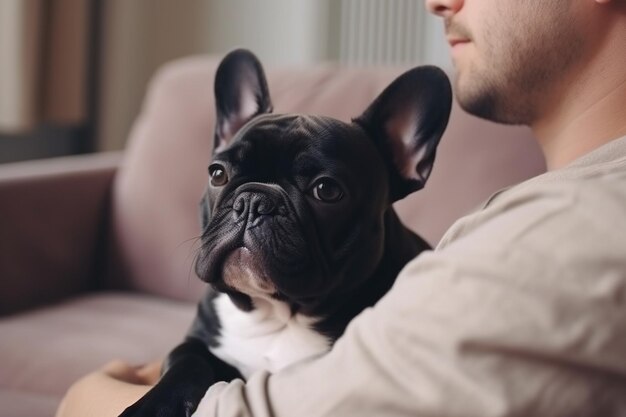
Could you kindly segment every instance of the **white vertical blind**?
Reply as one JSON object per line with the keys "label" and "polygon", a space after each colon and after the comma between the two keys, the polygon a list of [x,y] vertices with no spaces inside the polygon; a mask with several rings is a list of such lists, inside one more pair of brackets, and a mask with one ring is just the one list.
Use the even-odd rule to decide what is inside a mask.
{"label": "white vertical blind", "polygon": [[341,0],[340,61],[346,64],[365,65],[410,64],[424,61],[425,29],[424,19],[425,12],[422,0]]}

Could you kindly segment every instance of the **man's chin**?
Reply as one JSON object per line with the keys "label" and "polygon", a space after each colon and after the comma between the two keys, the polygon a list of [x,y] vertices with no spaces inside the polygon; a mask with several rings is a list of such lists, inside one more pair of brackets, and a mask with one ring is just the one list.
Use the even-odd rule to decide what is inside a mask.
{"label": "man's chin", "polygon": [[487,94],[479,95],[459,92],[457,96],[458,101],[461,108],[468,113],[477,117],[497,122],[494,112],[494,104],[492,99]]}
{"label": "man's chin", "polygon": [[481,91],[476,89],[464,88],[458,85],[457,90],[457,100],[461,108],[468,113],[474,116],[497,123],[511,125],[527,124],[526,118],[521,116],[519,111],[514,111],[515,107],[515,97],[511,97],[507,100],[499,99],[497,95],[485,89]]}

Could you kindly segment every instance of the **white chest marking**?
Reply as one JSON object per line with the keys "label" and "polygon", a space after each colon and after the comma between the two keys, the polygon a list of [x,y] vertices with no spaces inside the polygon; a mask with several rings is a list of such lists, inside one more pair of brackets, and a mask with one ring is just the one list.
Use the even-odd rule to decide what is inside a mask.
{"label": "white chest marking", "polygon": [[297,314],[292,316],[289,308],[285,303],[265,298],[253,298],[255,309],[250,312],[245,312],[237,308],[226,295],[220,295],[215,300],[215,305],[221,324],[219,341],[220,346],[212,349],[213,353],[225,361],[236,366],[247,379],[255,371],[262,369],[275,372],[293,363],[325,352],[330,349],[330,341],[324,336],[310,329],[313,319]]}

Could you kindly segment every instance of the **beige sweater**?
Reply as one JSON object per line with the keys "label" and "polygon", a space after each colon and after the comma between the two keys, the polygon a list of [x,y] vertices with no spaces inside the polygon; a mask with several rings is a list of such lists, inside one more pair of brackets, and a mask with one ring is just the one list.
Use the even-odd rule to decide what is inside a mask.
{"label": "beige sweater", "polygon": [[194,416],[273,416],[280,417],[355,416],[474,417],[523,416],[527,417],[626,416],[626,137],[611,142],[558,171],[550,172],[496,194],[481,210],[456,222],[434,251],[422,254],[404,269],[391,291],[374,307],[357,316],[330,353],[272,375],[263,372],[253,375],[248,382],[217,383],[208,391]]}

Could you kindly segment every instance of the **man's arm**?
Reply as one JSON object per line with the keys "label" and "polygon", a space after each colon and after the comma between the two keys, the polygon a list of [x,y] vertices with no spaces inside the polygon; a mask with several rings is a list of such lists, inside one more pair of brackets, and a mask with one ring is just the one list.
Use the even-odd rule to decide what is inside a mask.
{"label": "man's arm", "polygon": [[422,254],[402,272],[394,287],[376,306],[357,317],[328,355],[272,375],[259,372],[248,381],[214,385],[204,398],[194,417],[267,416],[414,416],[445,417],[532,416],[536,417],[609,416],[626,415],[626,310],[623,303],[626,284],[626,257],[623,233],[626,225],[621,199],[609,199],[593,184],[572,191],[559,184],[509,198],[502,198],[499,204],[465,220],[456,229],[459,235],[452,244],[436,252]]}

